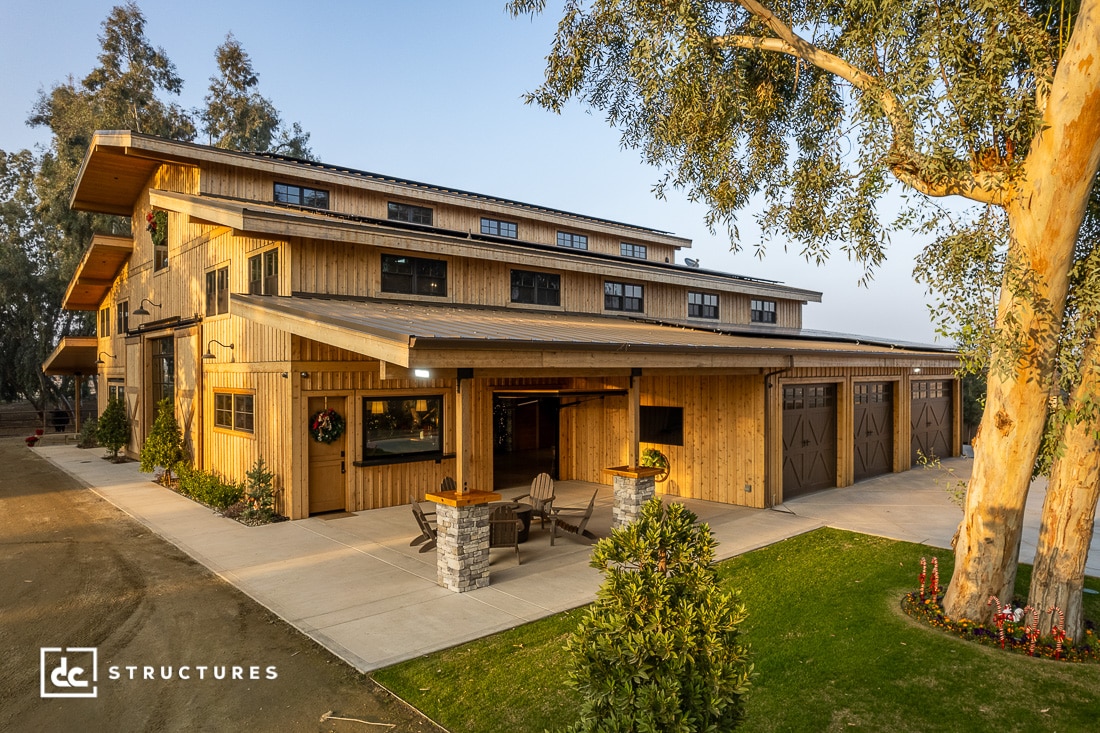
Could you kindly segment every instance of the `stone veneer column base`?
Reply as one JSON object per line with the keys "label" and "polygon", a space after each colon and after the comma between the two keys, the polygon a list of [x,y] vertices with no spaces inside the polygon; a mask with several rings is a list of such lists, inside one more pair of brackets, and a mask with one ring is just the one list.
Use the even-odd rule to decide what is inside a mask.
{"label": "stone veneer column base", "polygon": [[618,529],[636,520],[644,503],[655,496],[655,477],[661,470],[645,467],[623,467],[604,469],[613,475],[614,499],[612,529]]}
{"label": "stone veneer column base", "polygon": [[468,492],[461,496],[454,492],[444,492],[437,494],[428,494],[426,498],[436,503],[436,524],[437,580],[440,585],[455,592],[464,592],[489,586],[489,521],[490,509],[486,503],[499,499],[501,495],[490,492]]}

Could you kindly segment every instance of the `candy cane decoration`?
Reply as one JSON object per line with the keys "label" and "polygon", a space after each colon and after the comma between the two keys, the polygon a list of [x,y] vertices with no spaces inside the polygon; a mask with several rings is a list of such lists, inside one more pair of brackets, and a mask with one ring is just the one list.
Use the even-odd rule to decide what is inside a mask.
{"label": "candy cane decoration", "polygon": [[931,592],[934,600],[938,598],[940,589],[939,584],[938,558],[934,557],[932,559],[932,571]]}
{"label": "candy cane decoration", "polygon": [[1001,649],[1004,649],[1005,641],[1005,635],[1004,626],[1006,621],[1012,617],[1012,609],[1010,605],[1002,605],[999,599],[995,596],[990,596],[987,606],[991,606],[996,603],[997,612],[994,617],[995,622],[999,632],[999,640]]}
{"label": "candy cane decoration", "polygon": [[923,602],[925,596],[925,583],[927,572],[927,567],[926,560],[923,556],[920,561],[921,567],[921,571],[919,575],[920,591],[920,597]]}
{"label": "candy cane decoration", "polygon": [[1027,605],[1024,610],[1025,616],[1027,615],[1027,611],[1031,610],[1031,620],[1025,628],[1025,636],[1028,640],[1029,644],[1029,656],[1034,656],[1035,647],[1040,637],[1039,624],[1039,609]]}
{"label": "candy cane decoration", "polygon": [[1060,659],[1064,641],[1066,637],[1064,613],[1058,606],[1053,606],[1048,609],[1048,615],[1057,612],[1058,620],[1057,624],[1052,624],[1051,633],[1056,642],[1055,659]]}

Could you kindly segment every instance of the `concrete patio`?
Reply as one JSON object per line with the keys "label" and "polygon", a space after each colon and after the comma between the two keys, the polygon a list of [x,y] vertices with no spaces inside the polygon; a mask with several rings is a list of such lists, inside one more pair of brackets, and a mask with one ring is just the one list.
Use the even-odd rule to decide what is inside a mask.
{"label": "concrete patio", "polygon": [[[436,581],[436,552],[421,553],[408,542],[419,533],[408,507],[336,514],[257,527],[246,527],[156,484],[133,463],[116,465],[100,459],[101,451],[65,446],[41,446],[34,450],[89,486],[92,490],[361,671],[365,672],[491,634],[593,601],[602,576],[587,565],[591,547],[566,536],[550,546],[550,532],[533,520],[530,539],[520,546],[521,565],[510,548],[490,551],[491,586],[461,594],[441,588]],[[683,500],[714,531],[721,560],[827,525],[947,548],[961,516],[944,487],[952,478],[945,472],[917,470],[870,479],[848,488],[825,491],[798,498],[772,510],[755,510],[708,502]],[[606,537],[611,521],[612,487],[571,481],[556,482],[557,505],[584,507],[597,490],[596,511],[588,528]],[[1031,498],[1022,560],[1031,561],[1044,485],[1036,485]],[[954,459],[943,464],[963,480],[969,472],[969,459]],[[1094,541],[1088,568],[1091,575],[1100,575],[1100,554]],[[525,492],[517,489],[502,493],[509,498]]]}

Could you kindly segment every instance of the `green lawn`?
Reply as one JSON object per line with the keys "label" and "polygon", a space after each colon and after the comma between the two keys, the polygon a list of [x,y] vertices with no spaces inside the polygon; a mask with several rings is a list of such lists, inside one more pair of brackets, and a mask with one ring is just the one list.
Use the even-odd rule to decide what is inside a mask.
{"label": "green lawn", "polygon": [[[952,559],[948,551],[823,528],[720,564],[722,580],[740,591],[750,614],[742,633],[751,647],[756,676],[746,701],[745,731],[899,730],[904,731],[1100,731],[1100,665],[1062,663],[1003,653],[921,626],[900,612],[900,596],[916,588],[920,557],[938,556],[944,584],[950,576]],[[492,637],[376,672],[376,679],[455,733],[538,732],[559,728],[573,720],[579,700],[574,692],[563,685],[567,660],[562,648],[583,610],[578,610],[539,621]],[[1100,619],[1100,595],[1086,595],[1086,616]],[[1017,591],[1025,593],[1029,567],[1022,567]],[[1089,578],[1088,587],[1100,589],[1099,581]]]}

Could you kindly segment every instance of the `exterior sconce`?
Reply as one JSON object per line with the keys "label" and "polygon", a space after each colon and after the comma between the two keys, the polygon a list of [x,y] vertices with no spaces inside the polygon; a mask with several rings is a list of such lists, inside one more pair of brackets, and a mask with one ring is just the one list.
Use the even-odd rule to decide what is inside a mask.
{"label": "exterior sconce", "polygon": [[155,307],[160,308],[160,305],[147,298],[142,298],[138,308],[130,313],[133,315],[144,316],[150,315],[149,311],[145,309],[144,304],[147,303]]}
{"label": "exterior sconce", "polygon": [[232,350],[236,347],[234,344],[226,345],[215,339],[211,339],[208,343],[207,353],[203,354],[202,359],[207,360],[211,360],[216,358],[212,352],[211,345],[213,344],[217,344],[222,347]]}
{"label": "exterior sconce", "polygon": [[915,374],[919,374],[921,373],[921,369],[920,367],[916,367],[912,369],[912,373]]}
{"label": "exterior sconce", "polygon": [[104,354],[108,358],[113,360],[115,357],[107,352],[105,351],[100,351],[97,359],[95,363],[98,367],[106,364],[103,358]]}
{"label": "exterior sconce", "polygon": [[427,379],[431,377],[430,371],[426,369],[414,369],[414,377]]}

